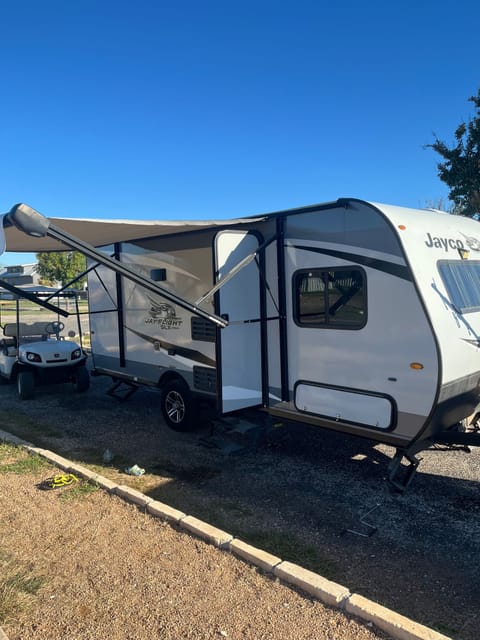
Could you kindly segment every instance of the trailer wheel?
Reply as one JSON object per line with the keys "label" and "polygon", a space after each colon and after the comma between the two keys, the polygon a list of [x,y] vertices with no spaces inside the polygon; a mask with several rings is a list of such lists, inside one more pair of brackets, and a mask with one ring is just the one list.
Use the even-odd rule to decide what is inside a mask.
{"label": "trailer wheel", "polygon": [[18,373],[17,378],[17,388],[19,397],[23,400],[28,399],[34,396],[35,381],[33,373],[30,371],[23,371]]}
{"label": "trailer wheel", "polygon": [[77,393],[82,393],[88,390],[90,383],[90,376],[88,371],[85,366],[81,366],[76,369],[74,383],[74,388]]}
{"label": "trailer wheel", "polygon": [[163,387],[161,395],[161,408],[163,416],[167,424],[172,430],[185,432],[191,430],[193,425],[194,402],[190,391],[186,385],[177,380],[172,380]]}

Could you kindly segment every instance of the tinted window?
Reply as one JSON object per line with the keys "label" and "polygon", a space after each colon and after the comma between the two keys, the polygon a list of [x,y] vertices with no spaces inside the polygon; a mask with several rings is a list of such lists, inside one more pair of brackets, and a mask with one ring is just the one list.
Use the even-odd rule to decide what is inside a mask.
{"label": "tinted window", "polygon": [[366,319],[366,289],[364,272],[359,269],[341,269],[323,270],[314,269],[298,271],[294,276],[295,322],[303,326],[327,326],[333,328],[359,328],[365,325]]}
{"label": "tinted window", "polygon": [[463,261],[442,261],[438,263],[438,268],[451,302],[459,312],[466,313],[480,310],[480,262],[465,260]]}

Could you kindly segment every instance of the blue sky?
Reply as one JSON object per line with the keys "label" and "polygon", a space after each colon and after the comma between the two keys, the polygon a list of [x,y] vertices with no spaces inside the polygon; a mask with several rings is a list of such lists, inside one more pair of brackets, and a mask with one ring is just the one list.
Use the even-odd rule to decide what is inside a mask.
{"label": "blue sky", "polygon": [[[456,126],[474,114],[468,99],[480,86],[478,43],[480,8],[478,0],[384,2],[340,0],[334,3],[319,0],[275,1],[115,0],[22,0],[0,3],[0,150],[0,213],[21,200],[50,216],[155,219],[219,218],[250,215],[350,196],[376,201],[415,207],[438,201],[448,193],[436,175],[437,154],[423,146],[433,141],[434,133],[451,144]],[[20,260],[16,255],[3,254],[0,264],[14,264]]]}

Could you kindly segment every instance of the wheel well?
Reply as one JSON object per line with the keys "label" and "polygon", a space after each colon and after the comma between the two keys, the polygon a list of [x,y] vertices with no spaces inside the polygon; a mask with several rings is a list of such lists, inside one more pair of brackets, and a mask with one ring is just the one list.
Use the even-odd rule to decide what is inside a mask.
{"label": "wheel well", "polygon": [[26,369],[21,368],[18,364],[17,362],[13,365],[11,375],[11,380],[16,380],[19,372]]}
{"label": "wheel well", "polygon": [[158,385],[159,388],[163,388],[167,384],[171,382],[179,382],[189,388],[187,383],[184,377],[178,373],[171,371],[164,373],[159,380]]}
{"label": "wheel well", "polygon": [[37,368],[33,366],[29,366],[22,363],[20,365],[17,361],[14,365],[12,369],[11,379],[16,380],[20,372],[31,372],[34,377],[37,382],[38,380],[39,372]]}

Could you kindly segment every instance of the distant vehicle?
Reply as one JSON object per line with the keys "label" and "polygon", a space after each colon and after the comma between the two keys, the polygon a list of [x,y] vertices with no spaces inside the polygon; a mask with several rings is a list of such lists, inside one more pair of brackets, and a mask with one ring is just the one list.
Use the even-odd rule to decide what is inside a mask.
{"label": "distant vehicle", "polygon": [[[50,294],[45,291],[25,291],[15,287],[16,291],[13,295],[16,299],[15,321],[2,324],[3,336],[0,340],[0,380],[16,382],[19,397],[23,400],[31,398],[34,394],[36,386],[71,382],[78,393],[84,392],[89,388],[90,376],[85,364],[87,355],[80,345],[71,339],[76,335],[72,329],[68,334],[68,340],[62,333],[66,326],[59,320],[21,322],[22,313],[19,298],[28,294],[30,300],[42,306],[42,298]],[[65,292],[61,295],[65,299],[70,299],[77,294]],[[28,311],[30,319],[32,316],[31,304]]]}

